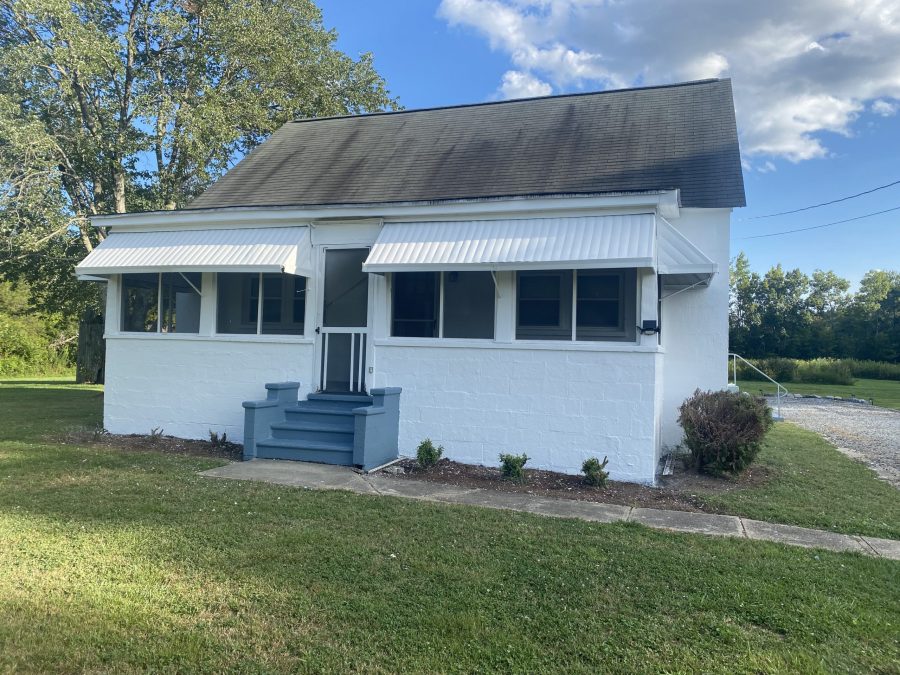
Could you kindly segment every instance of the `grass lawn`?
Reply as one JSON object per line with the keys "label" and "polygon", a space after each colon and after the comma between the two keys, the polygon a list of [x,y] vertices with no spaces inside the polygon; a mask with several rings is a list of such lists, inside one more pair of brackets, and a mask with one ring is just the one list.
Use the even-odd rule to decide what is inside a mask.
{"label": "grass lawn", "polygon": [[876,477],[875,473],[864,465],[845,456],[818,435],[786,422],[776,423],[768,435],[752,471],[761,469],[768,475],[766,481],[724,493],[704,495],[704,501],[712,510],[758,519],[854,534],[900,539],[900,491]]}
{"label": "grass lawn", "polygon": [[216,464],[214,460],[149,452],[125,453],[50,442],[44,436],[72,424],[91,426],[99,420],[97,388],[0,383],[0,671],[372,671],[766,672],[895,671],[900,657],[900,563],[856,555],[819,552],[758,542],[661,533],[630,524],[601,525],[489,510],[200,478],[195,471]]}
{"label": "grass lawn", "polygon": [[[834,385],[791,383],[784,384],[790,393],[839,396],[844,398],[849,397],[863,398],[869,400],[873,400],[876,405],[900,410],[900,381],[857,378],[853,385]],[[741,390],[756,394],[760,393],[775,394],[775,386],[767,382],[739,380],[738,384]]]}

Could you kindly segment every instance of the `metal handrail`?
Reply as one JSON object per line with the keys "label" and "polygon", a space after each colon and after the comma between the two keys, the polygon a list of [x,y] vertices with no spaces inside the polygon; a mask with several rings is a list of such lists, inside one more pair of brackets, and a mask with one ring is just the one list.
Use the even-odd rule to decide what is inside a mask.
{"label": "metal handrail", "polygon": [[776,381],[745,358],[735,353],[728,352],[728,356],[732,361],[732,384],[737,385],[737,363],[738,359],[745,364],[761,375],[770,382],[776,385],[776,409],[778,418],[782,418],[780,405],[783,393],[786,396],[789,392],[786,387]]}

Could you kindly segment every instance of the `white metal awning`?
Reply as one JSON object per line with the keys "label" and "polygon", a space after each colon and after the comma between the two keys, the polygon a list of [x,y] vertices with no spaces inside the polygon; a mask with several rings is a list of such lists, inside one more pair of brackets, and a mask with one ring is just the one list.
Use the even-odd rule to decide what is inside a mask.
{"label": "white metal awning", "polygon": [[297,227],[202,230],[181,230],[146,232],[113,232],[76,267],[76,273],[81,280],[125,273],[166,272],[282,272],[304,276],[312,276],[312,260],[309,227]]}
{"label": "white metal awning", "polygon": [[624,215],[440,222],[389,223],[384,225],[363,267],[364,271],[373,273],[442,270],[461,270],[617,268],[637,267],[656,268],[656,218],[654,214]]}
{"label": "white metal awning", "polygon": [[662,279],[662,283],[665,288],[685,288],[698,285],[707,285],[717,270],[717,264],[708,257],[695,245],[664,218],[659,218],[657,237],[658,259],[657,270]]}

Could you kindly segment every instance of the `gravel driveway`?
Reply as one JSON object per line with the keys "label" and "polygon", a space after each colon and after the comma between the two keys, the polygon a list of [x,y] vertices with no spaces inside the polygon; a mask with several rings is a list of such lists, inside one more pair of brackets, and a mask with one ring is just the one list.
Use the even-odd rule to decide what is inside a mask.
{"label": "gravel driveway", "polygon": [[822,399],[791,398],[782,401],[781,409],[784,417],[797,425],[820,434],[849,456],[862,461],[877,472],[879,476],[900,489],[900,411],[867,405]]}

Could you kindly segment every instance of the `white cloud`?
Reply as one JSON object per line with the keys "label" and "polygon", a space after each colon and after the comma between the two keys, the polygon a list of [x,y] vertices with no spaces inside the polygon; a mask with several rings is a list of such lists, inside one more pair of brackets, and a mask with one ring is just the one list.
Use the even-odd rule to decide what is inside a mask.
{"label": "white cloud", "polygon": [[679,0],[443,0],[438,13],[450,24],[475,30],[487,39],[492,49],[506,53],[513,68],[503,76],[500,93],[527,91],[539,86],[541,91],[621,87],[715,77],[732,77],[743,150],[746,156],[772,156],[797,161],[829,155],[826,132],[852,136],[854,122],[865,109],[887,117],[900,108],[900,2],[896,0],[757,0],[753,2],[696,0],[688,5]]}
{"label": "white cloud", "polygon": [[896,102],[892,102],[884,99],[878,99],[872,104],[871,109],[874,113],[883,117],[890,117],[897,113],[900,108]]}
{"label": "white cloud", "polygon": [[552,89],[551,85],[526,72],[516,71],[507,71],[503,76],[503,81],[499,88],[499,92],[503,98],[509,99],[545,96],[552,94]]}

